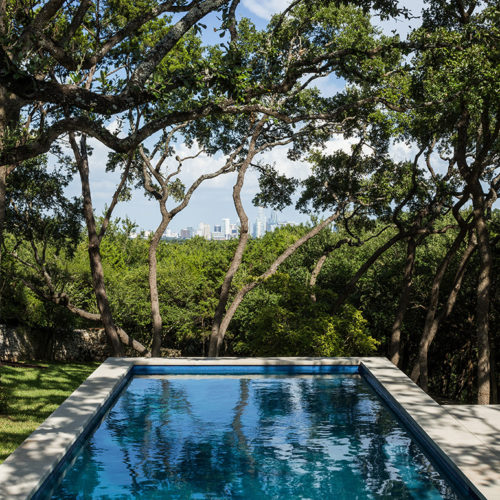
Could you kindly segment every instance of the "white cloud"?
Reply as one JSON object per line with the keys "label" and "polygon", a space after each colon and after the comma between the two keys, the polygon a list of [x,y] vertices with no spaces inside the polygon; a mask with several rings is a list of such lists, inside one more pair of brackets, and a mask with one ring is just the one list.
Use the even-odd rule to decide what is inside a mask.
{"label": "white cloud", "polygon": [[122,125],[120,120],[116,119],[115,119],[106,126],[107,130],[113,134],[114,133],[121,129],[121,127]]}
{"label": "white cloud", "polygon": [[339,135],[340,136],[336,136],[326,143],[325,152],[326,153],[332,154],[333,152],[341,150],[348,154],[352,152],[352,145],[356,143],[356,139],[352,138],[347,139]]}
{"label": "white cloud", "polygon": [[408,161],[413,161],[414,157],[417,152],[417,147],[414,145],[410,145],[404,142],[394,142],[389,148],[389,152],[392,159],[397,162]]}
{"label": "white cloud", "polygon": [[87,142],[92,149],[92,153],[89,157],[89,166],[91,175],[97,173],[101,175],[105,174],[106,167],[108,156],[108,152],[112,151],[96,139],[89,138]]}
{"label": "white cloud", "polygon": [[[188,187],[203,174],[214,172],[221,168],[226,160],[222,155],[209,156],[203,152],[194,158],[185,161],[178,178]],[[199,150],[196,143],[190,149],[183,143],[176,146],[176,150],[174,155],[166,160],[163,172],[165,173],[176,171],[178,164],[174,157],[177,155],[182,158],[189,156],[193,156],[197,154]],[[228,187],[235,182],[227,178],[231,179],[235,176],[231,174],[226,174],[204,181],[202,185],[214,188],[223,188]]]}
{"label": "white cloud", "polygon": [[285,146],[281,146],[273,149],[262,154],[260,158],[263,163],[268,163],[275,166],[276,170],[282,175],[304,179],[309,175],[310,169],[307,163],[302,161],[292,161],[287,156],[287,152],[289,148]]}
{"label": "white cloud", "polygon": [[322,97],[332,97],[336,95],[340,92],[345,88],[345,80],[338,78],[333,74],[323,77],[317,79],[311,82],[310,86],[316,87],[320,90]]}
{"label": "white cloud", "polygon": [[272,16],[272,15],[282,11],[290,4],[290,0],[243,0],[243,5],[251,12],[259,17],[263,19],[269,20]]}
{"label": "white cloud", "polygon": [[[308,176],[310,171],[308,166],[305,162],[293,161],[287,158],[288,147],[278,147],[265,152],[255,158],[255,162],[259,161],[274,165],[280,174],[296,177],[302,179]],[[202,174],[215,171],[222,166],[226,158],[219,155],[211,156],[204,154],[200,154],[199,156],[186,162],[179,177],[186,186],[190,185],[193,182]],[[236,179],[236,173],[221,175],[213,179],[205,181],[204,185],[210,188],[217,189],[230,189],[233,185]],[[258,187],[258,175],[254,169],[249,169],[245,179],[245,189],[254,191],[254,195]],[[188,148],[183,144],[177,148],[177,154],[182,157],[195,154],[198,147]],[[175,161],[170,164],[170,169],[175,168]]]}
{"label": "white cloud", "polygon": [[[177,216],[172,224],[172,230],[187,226],[197,227],[201,220],[212,225],[224,217],[229,217],[233,223],[237,220],[232,201],[232,188],[237,177],[234,172],[204,182],[194,194],[188,207]],[[89,139],[89,143],[93,148],[93,153],[90,159],[90,178],[95,210],[97,214],[102,214],[105,205],[109,204],[120,178],[120,172],[106,172],[107,155],[110,150],[94,139]],[[159,222],[160,218],[157,202],[147,199],[142,190],[134,190],[131,201],[117,204],[114,215],[121,218],[127,215],[144,229],[154,229]],[[306,178],[311,172],[309,165],[302,161],[293,161],[287,158],[288,146],[282,146],[263,153],[257,158],[266,163],[274,164],[277,171],[281,174],[300,179]],[[201,153],[197,158],[186,161],[180,178],[187,187],[203,173],[213,172],[222,166],[225,160],[222,155],[209,156]],[[251,221],[255,218],[256,210],[250,202],[258,191],[258,174],[254,169],[250,169],[247,174],[242,194],[243,203]],[[390,150],[392,157],[397,161],[412,159],[416,148],[403,143],[395,143]],[[355,140],[336,136],[326,143],[325,152],[331,153],[339,149],[349,153]],[[195,144],[191,149],[182,143],[176,146],[176,153],[182,157],[195,154],[198,150]],[[80,196],[82,188],[77,174],[67,193],[72,196]],[[301,221],[306,219],[290,208],[283,217],[290,220]],[[173,156],[167,160],[170,172],[178,166]]]}

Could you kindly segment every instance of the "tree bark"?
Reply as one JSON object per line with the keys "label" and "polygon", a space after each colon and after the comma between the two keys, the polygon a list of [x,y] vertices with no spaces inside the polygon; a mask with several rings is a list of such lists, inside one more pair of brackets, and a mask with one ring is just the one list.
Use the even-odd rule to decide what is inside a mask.
{"label": "tree bark", "polygon": [[[40,291],[37,286],[30,282],[25,280],[23,280],[24,285],[30,289],[42,300],[53,303],[66,308],[71,312],[84,320],[99,323],[102,325],[101,315],[87,311],[76,306],[72,303],[69,296],[65,293],[58,293],[54,291],[54,293],[46,294]],[[117,327],[117,331],[121,341],[125,345],[126,345],[145,357],[150,357],[151,355],[146,347],[136,340],[131,338],[122,328]]]}
{"label": "tree bark", "polygon": [[477,241],[473,238],[471,238],[467,247],[463,254],[455,275],[453,286],[444,309],[438,318],[438,323],[443,320],[447,319],[453,310],[455,304],[459,293],[468,263],[475,250],[477,249]]}
{"label": "tree bark", "polygon": [[401,349],[401,328],[408,306],[410,297],[416,252],[416,239],[411,235],[408,240],[406,260],[404,269],[398,308],[394,322],[392,327],[389,351],[390,360],[397,366],[399,366],[401,357],[400,353]]}
{"label": "tree bark", "polygon": [[148,256],[149,268],[149,281],[152,324],[152,348],[151,346],[152,356],[156,357],[160,356],[161,343],[162,339],[162,317],[160,311],[157,277],[157,249],[160,241],[171,219],[166,209],[165,204],[167,195],[165,193],[159,202],[162,218],[160,223],[156,230],[150,243]]}
{"label": "tree bark", "polygon": [[[5,133],[6,134],[9,128],[13,129],[17,126],[19,122],[21,105],[19,100],[0,85],[0,151],[3,151]],[[4,236],[6,215],[7,203],[7,176],[13,170],[14,166],[3,164],[0,167],[0,270],[3,262],[4,246]],[[3,273],[0,272],[0,305],[1,303],[5,284],[3,277]]]}
{"label": "tree bark", "polygon": [[490,380],[491,376],[489,332],[489,312],[492,265],[492,256],[489,238],[489,233],[484,213],[484,198],[481,187],[478,182],[473,192],[473,212],[475,229],[478,242],[478,247],[480,259],[480,272],[477,287],[476,320],[476,327],[478,351],[478,365],[477,369],[478,387],[478,391],[477,404],[489,404],[491,385]]}
{"label": "tree bark", "polygon": [[495,350],[494,343],[491,343],[490,348],[491,356],[490,354],[491,380],[491,393],[490,404],[498,404],[498,386],[496,366],[496,354]]}
{"label": "tree bark", "polygon": [[[6,198],[7,166],[0,166],[0,323],[2,319],[1,315],[4,291],[7,284],[7,282],[4,278],[4,273],[2,269],[4,252],[4,237],[6,213]],[[0,149],[1,147],[1,136],[0,138]]]}
{"label": "tree bark", "polygon": [[233,200],[240,222],[240,231],[238,244],[227,272],[224,278],[219,298],[214,317],[208,355],[211,357],[219,356],[221,346],[223,341],[224,335],[221,331],[221,325],[224,315],[229,297],[230,288],[234,277],[241,263],[243,255],[249,236],[249,232],[248,217],[244,209],[241,199],[241,192],[246,172],[256,152],[256,140],[265,122],[263,119],[257,125],[250,142],[248,151],[245,160],[241,165],[238,171],[237,180],[233,188]]}
{"label": "tree bark", "polygon": [[[345,244],[352,244],[352,240],[349,238],[345,238],[338,241],[332,246],[328,246],[324,251],[322,256],[318,260],[311,274],[309,281],[309,286],[312,290],[316,285],[317,279],[326,261],[331,253]],[[312,302],[316,302],[316,296],[313,290],[310,296]],[[354,246],[361,246],[362,243],[358,241]]]}
{"label": "tree bark", "polygon": [[[309,286],[312,290],[316,285],[317,280],[318,276],[321,271],[324,264],[328,258],[329,252],[325,252],[318,260],[311,274],[309,282]],[[312,291],[310,297],[312,302],[316,302],[317,299],[314,291]]]}
{"label": "tree bark", "polygon": [[3,251],[4,236],[6,213],[6,198],[7,176],[7,166],[0,166],[0,264],[1,266]]}
{"label": "tree bark", "polygon": [[265,117],[257,123],[249,143],[249,147],[244,161],[242,162],[238,171],[237,181],[233,187],[233,202],[240,221],[240,231],[238,244],[229,267],[222,284],[218,302],[214,316],[209,348],[208,357],[214,357],[219,356],[221,346],[223,341],[224,335],[221,331],[221,326],[229,297],[230,288],[234,277],[241,263],[244,251],[248,242],[249,232],[248,217],[244,209],[241,199],[241,192],[243,185],[246,172],[256,153],[256,141],[266,121]]}
{"label": "tree bark", "polygon": [[[143,160],[143,176],[145,189],[156,198],[159,204],[162,219],[154,234],[150,243],[148,255],[149,271],[149,282],[152,324],[152,350],[153,356],[160,356],[161,352],[162,330],[162,318],[160,310],[157,277],[157,250],[162,236],[173,218],[188,205],[193,194],[204,181],[234,170],[234,160],[243,146],[236,148],[222,167],[216,171],[199,176],[191,185],[178,205],[171,210],[167,210],[166,204],[170,194],[169,189],[169,183],[172,178],[180,173],[184,161],[195,158],[202,153],[203,147],[197,154],[183,158],[175,157],[179,164],[176,170],[167,175],[161,174],[161,166],[166,158],[170,143],[176,133],[188,124],[181,124],[170,131],[163,146],[165,152],[154,167],[152,163],[152,158],[147,155],[142,147],[139,147],[139,152]],[[151,182],[152,176],[158,183],[160,188],[155,187]]]}
{"label": "tree bark", "polygon": [[489,232],[486,220],[486,214],[489,206],[481,184],[481,177],[484,173],[488,154],[498,136],[498,126],[492,136],[491,131],[491,118],[489,114],[489,108],[486,106],[481,115],[482,138],[481,147],[473,162],[470,166],[467,161],[467,148],[469,141],[469,128],[471,121],[469,112],[461,101],[462,115],[457,125],[457,141],[455,149],[455,156],[460,173],[466,185],[472,196],[473,218],[474,228],[478,242],[478,248],[480,259],[480,272],[477,285],[477,296],[475,317],[478,355],[477,375],[478,383],[478,389],[477,404],[486,404],[490,403],[491,379],[489,328],[489,315],[492,262],[492,256],[489,238]]}
{"label": "tree bark", "polygon": [[[149,357],[152,355],[146,347],[136,340],[131,338],[122,328],[117,326],[117,332],[120,339],[123,344],[135,350],[139,354],[145,357]],[[99,314],[90,313],[77,307],[70,303],[69,302],[66,306],[70,311],[84,319],[101,323],[102,325],[101,315]]]}
{"label": "tree bark", "polygon": [[424,391],[428,391],[428,351],[437,331],[436,313],[438,308],[440,287],[446,271],[451,260],[458,250],[462,242],[466,235],[468,227],[463,225],[454,241],[439,265],[433,280],[431,287],[430,297],[423,331],[419,346],[419,351],[417,360],[411,373],[411,379],[415,382],[420,381],[420,385]]}
{"label": "tree bark", "polygon": [[[467,247],[463,254],[455,275],[453,286],[446,303],[441,313],[436,317],[435,317],[431,326],[429,335],[432,343],[441,322],[447,319],[452,312],[458,296],[469,260],[472,255],[477,248],[477,242],[472,237]],[[412,372],[412,377],[416,382],[420,375],[420,365],[417,359]]]}
{"label": "tree bark", "polygon": [[240,167],[237,181],[233,189],[233,198],[236,210],[238,214],[240,222],[240,231],[238,244],[227,272],[224,278],[219,297],[219,301],[215,312],[210,340],[208,356],[213,357],[219,356],[221,346],[224,338],[224,334],[221,330],[221,326],[229,297],[230,288],[234,277],[241,263],[244,251],[248,241],[249,235],[249,231],[248,218],[242,204],[240,195],[245,173],[250,162],[246,163]]}
{"label": "tree bark", "polygon": [[109,342],[113,351],[114,355],[118,357],[123,356],[123,348],[121,343],[116,325],[114,323],[110,306],[106,291],[104,279],[104,274],[100,252],[100,239],[97,230],[93,209],[90,187],[88,158],[86,146],[86,136],[82,135],[79,148],[77,143],[73,134],[70,134],[70,139],[77,163],[81,181],[83,204],[83,211],[88,233],[88,251],[94,291],[98,308],[100,312],[101,319]]}

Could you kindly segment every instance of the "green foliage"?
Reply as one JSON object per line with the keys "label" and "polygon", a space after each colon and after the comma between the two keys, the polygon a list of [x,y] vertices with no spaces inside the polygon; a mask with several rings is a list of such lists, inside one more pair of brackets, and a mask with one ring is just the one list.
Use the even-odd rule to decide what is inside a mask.
{"label": "green foliage", "polygon": [[[226,336],[225,355],[284,355],[339,356],[377,354],[386,355],[388,342],[397,307],[406,248],[404,241],[384,253],[360,280],[356,289],[340,309],[333,310],[334,301],[345,291],[345,284],[372,253],[395,234],[393,230],[383,232],[361,246],[342,245],[334,250],[326,261],[313,290],[308,286],[312,270],[325,249],[333,248],[349,235],[340,225],[335,231],[325,230],[302,247],[280,267],[279,272],[249,293],[238,309]],[[236,241],[211,241],[195,238],[187,241],[161,242],[158,251],[158,284],[163,325],[163,346],[182,350],[183,355],[206,355],[219,288],[235,247]],[[126,220],[112,222],[103,243],[103,260],[107,290],[116,323],[143,343],[149,344],[151,327],[147,260],[148,240],[141,237],[129,238],[134,224]],[[471,313],[474,309],[478,259],[476,255],[471,262],[452,317],[443,325],[430,353],[433,369],[430,385],[435,394],[448,394],[452,399],[466,401],[473,397],[474,374],[468,361],[476,355],[470,337]],[[403,368],[412,366],[425,318],[429,287],[438,264],[456,235],[456,229],[451,229],[446,233],[429,236],[417,247],[417,259],[410,303],[403,326]],[[72,315],[62,307],[42,300],[15,278],[30,270],[6,258],[3,266],[13,266],[10,298],[3,303],[3,317],[25,322],[35,327],[75,327],[94,326]],[[83,239],[72,256],[61,251],[56,259],[55,249],[49,246],[47,253],[52,270],[75,305],[91,312],[97,312],[88,265],[86,243]],[[286,227],[250,241],[243,263],[235,278],[232,291],[258,277],[285,248],[307,231],[306,227]],[[491,321],[492,342],[499,343],[499,296],[497,292],[493,297]],[[451,264],[442,286],[442,302],[450,291],[455,270],[461,255],[462,248]],[[366,239],[379,233],[382,224],[374,222],[374,228],[361,230],[360,237]],[[498,211],[492,213],[491,231],[494,236],[499,233]],[[499,241],[493,248],[495,271],[499,264]],[[440,222],[443,226],[451,221],[446,219]],[[310,299],[314,291],[316,302]]]}
{"label": "green foliage", "polygon": [[50,242],[59,249],[65,249],[68,253],[72,252],[80,237],[81,221],[81,201],[75,198],[69,200],[65,195],[64,190],[72,179],[72,173],[62,169],[48,169],[46,157],[42,156],[25,162],[13,171],[8,178],[6,219],[12,234],[19,238],[46,243]]}
{"label": "green foliage", "polygon": [[322,335],[317,341],[318,345],[317,351],[319,356],[359,356],[374,354],[381,343],[368,334],[368,321],[362,317],[362,312],[347,303],[337,315],[333,316],[327,329],[326,334]]}
{"label": "green foliage", "polygon": [[378,342],[369,335],[366,321],[359,310],[350,305],[346,305],[336,314],[331,314],[327,308],[328,304],[311,301],[310,290],[304,283],[303,276],[295,270],[292,274],[277,273],[258,289],[248,296],[235,317],[236,326],[231,330],[237,332],[234,349],[237,354],[255,356],[342,356],[363,355],[375,352]]}
{"label": "green foliage", "polygon": [[[326,231],[305,245],[270,278],[246,297],[230,326],[225,353],[260,355],[358,355],[385,351],[397,305],[405,251],[404,241],[392,247],[366,272],[341,308],[333,309],[351,277],[375,250],[398,230],[420,227],[438,229],[454,223],[448,213],[458,196],[470,196],[472,178],[478,191],[498,177],[499,34],[498,8],[494,2],[429,0],[421,24],[403,43],[397,35],[386,37],[372,25],[368,13],[372,8],[386,15],[400,11],[393,0],[357,1],[344,5],[327,1],[294,2],[286,17],[274,16],[267,28],[259,31],[250,20],[238,18],[238,37],[229,39],[228,3],[220,9],[219,42],[205,47],[199,22],[163,58],[151,63],[154,69],[140,90],[128,84],[132,74],[172,28],[176,17],[154,16],[103,56],[90,90],[108,96],[127,96],[140,115],[137,124],[153,132],[157,123],[174,124],[193,119],[180,134],[188,146],[198,143],[210,155],[230,154],[247,137],[264,106],[268,117],[255,147],[293,137],[288,156],[291,160],[306,159],[313,165],[313,174],[302,182],[278,174],[275,166],[258,164],[261,191],[254,200],[281,208],[292,203],[296,189],[301,188],[297,207],[308,213],[342,209],[345,226]],[[48,171],[44,157],[21,164],[9,177],[7,254],[1,264],[10,295],[1,305],[3,318],[20,318],[32,325],[85,324],[32,290],[64,291],[78,307],[97,313],[88,267],[86,242],[80,231],[78,201],[64,199],[63,192],[71,177],[66,171]],[[9,0],[1,43],[14,64],[31,75],[50,75],[46,82],[69,82],[79,87],[87,76],[81,62],[98,52],[106,38],[122,29],[129,21],[159,5],[156,0],[109,0],[90,5],[80,24],[71,29],[79,4],[67,1],[43,29],[43,43],[59,45],[73,61],[57,63],[47,48],[29,43],[25,36],[41,5],[38,1],[22,7]],[[197,240],[160,244],[158,251],[158,280],[165,346],[180,348],[184,354],[204,354],[220,285],[236,243]],[[116,322],[147,345],[150,333],[147,256],[148,240],[130,237],[132,224],[114,221],[101,247],[108,293]],[[478,257],[473,257],[454,313],[434,343],[430,354],[439,368],[431,375],[430,388],[466,400],[471,394],[464,381],[473,377],[461,355],[447,352],[451,344],[470,361],[476,354],[471,338]],[[453,229],[419,239],[410,303],[403,327],[403,367],[413,364],[426,309],[430,282],[457,231]],[[47,106],[36,98],[33,113],[20,104],[19,116],[31,118],[24,131],[21,123],[7,126],[2,145],[9,149],[63,117],[86,115],[97,129],[110,118],[70,100]],[[307,227],[286,228],[250,243],[230,293],[257,278],[288,245],[307,231]],[[314,88],[301,88],[305,75],[335,75],[347,82],[345,89],[327,98]],[[390,155],[390,147],[397,139],[417,148],[423,156],[399,161]],[[498,272],[498,214],[483,213],[490,224],[494,269]],[[491,341],[498,346],[498,290],[492,288]],[[336,134],[354,143],[350,151],[325,152],[325,144]],[[313,290],[308,283],[317,258],[333,247]],[[450,290],[460,251],[448,270],[442,285],[441,307]],[[124,152],[110,155],[108,170],[121,168],[129,157]],[[170,195],[179,200],[185,192],[185,185],[169,178]],[[139,155],[133,158],[130,179],[142,184]],[[312,111],[319,117],[296,135],[294,126],[305,122]],[[498,195],[498,180],[484,196],[493,200]],[[45,265],[53,278],[53,287],[41,278]],[[441,374],[449,370],[448,385],[443,387]],[[234,161],[240,161],[248,151],[243,146]],[[118,122],[126,118],[126,109],[120,108]],[[344,238],[350,243],[336,248]],[[378,234],[390,222],[391,229]]]}

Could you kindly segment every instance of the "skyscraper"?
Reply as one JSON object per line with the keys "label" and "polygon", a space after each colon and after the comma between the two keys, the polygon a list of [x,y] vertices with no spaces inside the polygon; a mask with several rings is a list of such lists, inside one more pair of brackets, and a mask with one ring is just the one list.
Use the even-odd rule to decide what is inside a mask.
{"label": "skyscraper", "polygon": [[230,219],[228,218],[223,218],[222,221],[222,231],[225,237],[225,239],[230,239],[231,235],[230,223]]}
{"label": "skyscraper", "polygon": [[259,206],[257,209],[257,217],[256,221],[254,225],[254,232],[253,236],[257,238],[259,238],[263,236],[266,232],[266,220],[265,211],[264,207]]}
{"label": "skyscraper", "polygon": [[225,238],[224,234],[222,232],[222,226],[220,225],[214,225],[212,235],[211,234],[212,240],[224,240]]}
{"label": "skyscraper", "polygon": [[211,237],[210,225],[202,222],[199,224],[199,228],[196,234],[210,241]]}
{"label": "skyscraper", "polygon": [[273,210],[269,219],[268,219],[266,228],[268,232],[273,231],[279,227],[278,217],[278,213],[274,210]]}

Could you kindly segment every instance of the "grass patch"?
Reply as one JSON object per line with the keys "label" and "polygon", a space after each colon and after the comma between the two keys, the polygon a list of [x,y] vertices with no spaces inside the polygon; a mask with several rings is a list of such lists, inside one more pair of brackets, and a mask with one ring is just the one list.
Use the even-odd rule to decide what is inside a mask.
{"label": "grass patch", "polygon": [[4,461],[6,457],[57,408],[97,367],[100,363],[29,363],[37,367],[0,365],[0,437],[0,464]]}

